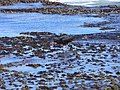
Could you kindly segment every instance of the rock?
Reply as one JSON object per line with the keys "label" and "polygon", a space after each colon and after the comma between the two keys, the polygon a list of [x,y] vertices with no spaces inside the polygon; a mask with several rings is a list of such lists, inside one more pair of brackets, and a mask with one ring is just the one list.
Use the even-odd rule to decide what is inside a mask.
{"label": "rock", "polygon": [[37,68],[41,66],[41,64],[27,64],[29,65],[25,65],[27,66],[35,68]]}
{"label": "rock", "polygon": [[58,38],[54,41],[58,44],[66,45],[74,40],[74,38],[69,36],[62,36]]}

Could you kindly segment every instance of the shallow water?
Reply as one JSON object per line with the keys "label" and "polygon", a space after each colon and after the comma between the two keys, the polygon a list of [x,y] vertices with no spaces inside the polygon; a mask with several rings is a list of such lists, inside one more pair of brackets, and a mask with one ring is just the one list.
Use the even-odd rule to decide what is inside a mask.
{"label": "shallow water", "polygon": [[41,3],[14,3],[16,4],[5,6],[0,6],[0,9],[24,9],[27,8],[25,9],[30,8],[39,8],[43,6]]}
{"label": "shallow water", "polygon": [[[98,80],[98,82],[102,81],[103,83],[100,84],[105,85],[111,83],[107,79],[101,80],[101,75],[107,76],[113,76],[120,77],[115,73],[119,71],[120,66],[119,62],[120,64],[119,58],[120,60],[120,52],[116,52],[118,56],[113,58],[111,55],[112,55],[112,52],[108,52],[109,48],[113,47],[111,46],[113,45],[119,49],[120,51],[119,43],[118,45],[114,44],[103,44],[107,46],[105,51],[98,53],[94,52],[94,50],[88,50],[89,46],[86,46],[86,44],[84,42],[82,47],[80,47],[80,48],[73,45],[75,49],[74,49],[80,56],[80,58],[75,58],[77,57],[73,54],[73,56],[69,58],[63,58],[63,60],[60,60],[60,58],[56,59],[50,58],[43,59],[39,58],[29,58],[23,59],[15,57],[9,57],[9,56],[5,58],[1,58],[0,61],[1,61],[0,64],[5,65],[6,65],[5,69],[9,70],[8,74],[7,72],[3,74],[0,73],[0,76],[4,78],[6,88],[12,88],[10,89],[17,88],[21,88],[23,84],[22,84],[21,80],[28,82],[25,84],[32,88],[31,89],[35,88],[36,89],[39,85],[38,81],[39,82],[41,80],[45,80],[45,82],[48,87],[57,86],[57,89],[55,90],[59,90],[59,87],[63,88],[61,87],[63,86],[59,86],[59,82],[62,80],[65,80],[67,86],[68,85],[70,89],[73,86],[75,86],[75,82],[69,83],[68,82],[69,80],[76,81],[77,81],[77,85],[78,84],[82,83],[82,80],[85,80],[85,85],[89,87],[89,85],[94,83],[94,81]],[[65,51],[61,50],[60,51],[64,53],[64,55],[70,55],[74,52],[69,51],[69,46],[67,45],[61,48],[62,49],[66,48],[66,50]],[[79,75],[85,74],[86,75],[87,75],[91,77],[86,79],[82,78],[82,79],[78,76],[76,78],[74,73],[78,73],[77,72],[81,73]],[[11,82],[12,84],[15,83],[14,85],[16,85],[21,84],[18,86],[12,86],[10,83],[11,78],[16,80],[13,82]],[[75,78],[76,79],[69,79],[68,74],[73,74]],[[31,64],[35,65],[36,64],[40,64],[40,66],[36,67],[26,66]],[[16,78],[16,76],[12,76],[13,73],[15,73],[15,71],[17,75],[24,76],[22,77]],[[87,52],[86,53],[82,53],[81,50],[77,50],[81,48],[82,50],[83,48],[87,50]],[[52,54],[54,57],[56,52],[57,55],[57,52],[59,51],[55,51],[47,54]],[[95,45],[95,47],[99,48],[99,46],[97,44],[91,43],[91,45]],[[94,79],[94,75],[98,75],[100,77],[95,77]],[[48,72],[44,75],[44,71],[46,72]],[[13,58],[12,63],[11,60],[12,58]],[[15,58],[17,59],[15,61],[14,58]],[[18,75],[17,73],[18,71],[19,73]],[[5,60],[5,62],[2,61]],[[62,72],[59,72],[60,70]],[[97,79],[100,78],[100,80]],[[92,56],[95,55],[94,57]],[[66,76],[61,76],[64,75]],[[35,83],[30,83],[33,82]],[[57,70],[58,72],[56,72]],[[43,74],[44,76],[42,76]],[[103,85],[102,87],[104,87]],[[87,90],[89,90],[88,88]],[[52,72],[53,71],[55,72]],[[34,76],[31,76],[32,75]],[[119,81],[118,82],[119,84]]]}
{"label": "shallow water", "polygon": [[86,22],[90,23],[94,22],[95,23],[105,21],[105,19],[104,18],[94,17],[89,17],[78,15],[69,16],[67,15],[51,15],[35,13],[24,13],[8,14],[0,13],[0,36],[15,36],[20,34],[18,33],[25,32],[30,31],[28,32],[36,31],[40,32],[41,31],[50,32],[58,34],[60,33],[73,34],[86,34],[95,33],[106,32],[104,31],[99,30],[99,28],[95,28],[81,27],[81,25],[82,25]]}
{"label": "shallow water", "polygon": [[[51,52],[46,54],[46,59],[39,58],[37,57],[27,58],[27,55],[22,57],[18,57],[16,56],[10,55],[3,57],[0,58],[0,64],[5,66],[5,69],[9,70],[8,72],[4,72],[0,73],[0,78],[1,76],[3,80],[7,89],[14,89],[19,88],[20,90],[23,85],[22,81],[21,83],[20,80],[26,81],[26,85],[30,86],[33,90],[37,88],[39,84],[39,81],[45,79],[46,81],[46,85],[50,87],[57,85],[57,90],[62,90],[62,89],[58,84],[62,78],[63,79],[64,79],[69,88],[74,87],[77,80],[77,84],[80,84],[82,80],[85,80],[86,85],[88,85],[93,84],[91,78],[87,80],[83,79],[77,79],[79,78],[71,79],[74,83],[68,83],[69,79],[67,78],[67,74],[72,74],[77,72],[90,75],[93,77],[95,75],[99,75],[101,71],[103,76],[105,73],[106,77],[110,75],[113,76],[118,76],[116,73],[120,71],[120,60],[119,62],[120,56],[120,47],[119,42],[110,41],[102,40],[103,41],[97,40],[93,40],[91,41],[81,41],[77,42],[84,46],[82,46],[78,47],[71,44],[73,47],[73,52],[69,50],[69,45],[64,46],[59,49],[58,50],[58,51]],[[118,28],[116,29],[119,30],[119,22],[115,22],[120,19],[120,15],[116,16],[117,15],[108,16],[107,18],[93,17],[88,17],[84,15],[75,15],[71,16],[65,15],[51,15],[35,13],[22,13],[10,14],[0,13],[0,37],[5,36],[16,36],[20,34],[18,33],[30,31],[31,32],[35,31],[40,32],[40,31],[56,33],[57,34],[61,33],[72,34],[84,34],[97,33],[104,32],[106,31],[101,31],[99,27],[91,27],[93,28],[86,27],[82,27],[82,26],[85,22],[90,23],[95,23],[105,21],[112,21],[117,23],[113,26]],[[16,5],[8,6],[4,6],[0,8],[10,8],[14,9],[29,8],[35,8],[40,6],[40,4],[28,4],[14,4]],[[97,47],[99,49],[100,47],[96,44],[102,43],[106,45],[106,50],[100,53],[97,51]],[[96,49],[95,51],[91,50],[87,49],[91,46],[86,46],[86,43],[93,43],[90,45],[95,45]],[[11,74],[18,72],[22,74],[19,75],[24,77],[15,78],[17,77]],[[118,47],[118,52],[116,49],[115,53],[109,51],[110,47],[112,51],[113,44],[117,49]],[[42,72],[47,71],[47,76],[45,77],[46,78],[38,76],[43,74],[45,74],[40,72],[44,71]],[[30,66],[26,66],[29,64],[40,64],[40,66],[36,67]],[[104,83],[104,85],[109,83],[111,82],[104,82],[109,80],[107,80],[106,78],[106,80],[102,80],[102,86]],[[87,51],[86,53],[82,53],[83,48]],[[53,58],[51,58],[47,57],[47,56],[52,54]],[[59,58],[58,56],[62,53],[58,53],[61,52],[64,54]],[[112,57],[116,52],[117,56],[118,57]],[[77,58],[75,52],[81,57]],[[46,80],[49,78],[53,78],[52,80],[48,81]],[[36,77],[32,78],[31,78],[30,74],[32,75]],[[56,73],[56,71],[61,71],[60,73]],[[14,78],[16,80],[12,82],[11,82]],[[28,81],[33,81],[32,84]],[[64,73],[65,77],[61,75]],[[98,78],[93,79],[96,81],[97,79]],[[51,70],[55,72],[51,72],[51,71]],[[54,58],[58,57],[57,59]],[[31,55],[31,50],[30,53]]]}

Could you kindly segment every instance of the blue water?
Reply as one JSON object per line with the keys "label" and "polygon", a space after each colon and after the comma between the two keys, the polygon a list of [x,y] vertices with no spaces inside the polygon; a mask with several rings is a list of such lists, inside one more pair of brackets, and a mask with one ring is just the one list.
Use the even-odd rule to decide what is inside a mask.
{"label": "blue water", "polygon": [[92,17],[86,17],[78,15],[73,16],[63,15],[65,16],[61,15],[51,15],[35,13],[24,13],[8,14],[0,13],[0,36],[15,36],[20,34],[18,33],[25,32],[30,31],[28,32],[39,31],[37,32],[41,31],[50,32],[58,34],[60,33],[73,34],[82,34],[97,33],[102,32],[102,31],[98,29],[100,28],[85,28],[80,26],[84,24],[84,22],[99,22],[106,21],[102,18]]}
{"label": "blue water", "polygon": [[[42,32],[40,31],[50,32],[58,34],[62,33],[71,34],[86,34],[95,33],[106,32],[104,31],[98,30],[101,28],[89,28],[81,27],[85,22],[90,23],[88,22],[95,23],[105,21],[107,20],[105,18],[93,17],[89,17],[81,15],[75,15],[71,16],[67,15],[51,15],[35,13],[16,13],[12,14],[10,13],[8,14],[4,13],[0,13],[0,37],[5,36],[16,36],[20,34],[18,33],[25,32],[31,32],[35,31]],[[34,8],[45,7],[40,3],[19,3],[8,6],[0,6],[0,9],[17,9],[30,8]],[[83,4],[87,3],[87,5],[90,4],[91,1],[87,0],[85,3],[85,1],[79,4]],[[77,2],[71,2],[73,4]],[[115,3],[117,2],[113,2],[113,4]],[[116,26],[119,27],[119,25]],[[94,1],[95,4],[95,2],[94,0],[92,2]],[[69,1],[71,0],[67,0]],[[68,1],[67,3],[69,3]],[[101,3],[103,3],[102,1]],[[100,5],[100,2],[99,3]]]}
{"label": "blue water", "polygon": [[0,9],[22,9],[27,8],[25,9],[30,8],[39,8],[43,6],[42,3],[14,3],[16,4],[5,6],[0,6]]}

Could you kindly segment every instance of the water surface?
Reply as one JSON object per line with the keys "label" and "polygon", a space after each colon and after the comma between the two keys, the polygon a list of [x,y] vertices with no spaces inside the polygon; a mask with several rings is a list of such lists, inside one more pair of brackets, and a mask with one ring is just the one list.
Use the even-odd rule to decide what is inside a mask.
{"label": "water surface", "polygon": [[43,6],[42,3],[14,3],[16,4],[5,6],[0,6],[0,9],[22,9],[35,8],[39,8]]}
{"label": "water surface", "polygon": [[100,28],[88,28],[82,27],[80,26],[84,24],[84,22],[89,22],[89,23],[93,22],[95,23],[105,21],[105,19],[104,18],[94,17],[90,17],[78,15],[69,16],[67,15],[51,15],[35,13],[24,13],[8,14],[0,13],[0,36],[15,36],[20,34],[18,33],[25,32],[29,32],[27,31],[31,32],[36,31],[40,32],[42,31],[46,32],[50,32],[58,34],[60,33],[73,34],[85,34],[96,33],[105,32],[100,30],[98,29]]}

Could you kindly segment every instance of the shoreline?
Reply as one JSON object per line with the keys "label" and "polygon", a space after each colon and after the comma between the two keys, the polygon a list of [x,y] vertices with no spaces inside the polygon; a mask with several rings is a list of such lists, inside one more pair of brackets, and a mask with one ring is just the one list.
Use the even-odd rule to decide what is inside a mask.
{"label": "shoreline", "polygon": [[26,3],[26,2],[29,3],[31,1],[32,3],[35,2],[41,3],[43,6],[44,7],[37,8],[21,9],[0,9],[0,12],[5,13],[25,13],[23,12],[27,13],[31,13],[33,12],[45,14],[55,14],[70,15],[85,14],[102,14],[100,15],[104,14],[102,15],[113,14],[119,14],[120,12],[120,7],[116,5],[111,5],[103,6],[93,7],[77,6],[67,5],[62,3],[56,2],[51,2],[43,0],[31,0],[33,1],[29,0],[25,2],[23,2],[23,0],[20,0],[19,3],[22,2],[22,3]]}
{"label": "shoreline", "polygon": [[[34,88],[50,90],[48,89],[57,89],[59,90],[59,88],[66,89],[76,89],[74,88],[81,89],[79,88],[88,90],[93,89],[101,89],[105,90],[109,88],[117,88],[114,90],[120,89],[119,80],[120,71],[117,69],[119,65],[119,60],[115,58],[119,58],[120,54],[120,42],[114,41],[114,38],[108,42],[105,40],[104,44],[99,40],[103,40],[99,38],[97,43],[95,43],[96,41],[91,42],[92,39],[86,38],[88,36],[82,36],[78,39],[75,37],[68,35],[65,34],[57,35],[53,33],[47,32],[28,32],[24,33],[20,33],[23,35],[21,36],[9,38],[10,37],[4,37],[0,38],[0,52],[1,61],[0,68],[0,76],[2,76],[1,80],[6,83],[4,83],[0,84],[0,88],[2,89],[19,88],[23,89],[24,88],[34,89]],[[12,79],[16,79],[14,80],[19,83],[13,83],[15,82],[10,80]],[[80,82],[82,80],[84,83]],[[117,40],[120,41],[120,38]],[[107,69],[105,68],[110,67]],[[91,34],[90,37],[92,37]],[[52,82],[55,81],[54,83]],[[31,84],[32,81],[32,86]],[[10,86],[12,85],[13,87]]]}
{"label": "shoreline", "polygon": [[[92,89],[99,90],[120,90],[120,69],[119,71],[120,65],[120,34],[119,21],[120,7],[114,6],[89,7],[75,6],[68,5],[56,2],[50,2],[43,0],[10,0],[7,3],[5,0],[1,0],[0,5],[12,5],[17,2],[28,3],[32,3],[37,2],[42,3],[42,7],[38,8],[12,9],[0,9],[0,13],[9,13],[7,14],[16,13],[31,13],[36,12],[34,13],[50,14],[55,15],[53,14],[66,15],[86,15],[86,17],[96,17],[103,18],[104,21],[92,22],[87,22],[83,19],[83,24],[76,27],[85,27],[90,28],[99,27],[99,30],[107,30],[110,32],[87,34],[65,34],[63,33],[57,34],[49,32],[32,32],[29,28],[29,32],[20,31],[20,33],[18,36],[6,37],[7,36],[0,37],[0,89],[7,90],[11,89],[11,90],[15,89],[20,90],[63,90],[61,89],[68,90],[94,90]],[[13,22],[18,24],[21,23],[26,24],[25,22],[20,22],[22,20],[24,20],[24,18],[19,20],[19,21],[19,23],[16,22],[20,16],[12,20],[11,17],[3,17],[3,21],[10,18],[9,22],[13,21]],[[38,18],[36,14],[37,19],[32,17],[32,20],[36,20],[41,19],[46,17]],[[5,29],[7,28],[9,24],[7,20],[6,26]],[[66,18],[60,18],[63,20],[69,17],[64,17]],[[27,23],[29,18],[31,17],[27,16],[30,17],[26,19]],[[78,17],[74,21],[77,22]],[[49,19],[44,23],[48,22],[49,24]],[[28,28],[31,25],[27,24]],[[115,29],[113,31],[109,31],[109,30]],[[39,22],[38,24],[43,25]],[[36,24],[34,27],[38,26]],[[24,17],[28,15],[24,15]],[[82,19],[80,19],[79,23]],[[56,17],[52,18],[55,19]],[[9,25],[12,26],[12,24]],[[15,28],[14,24],[13,25]],[[18,29],[13,29],[16,30]]]}

